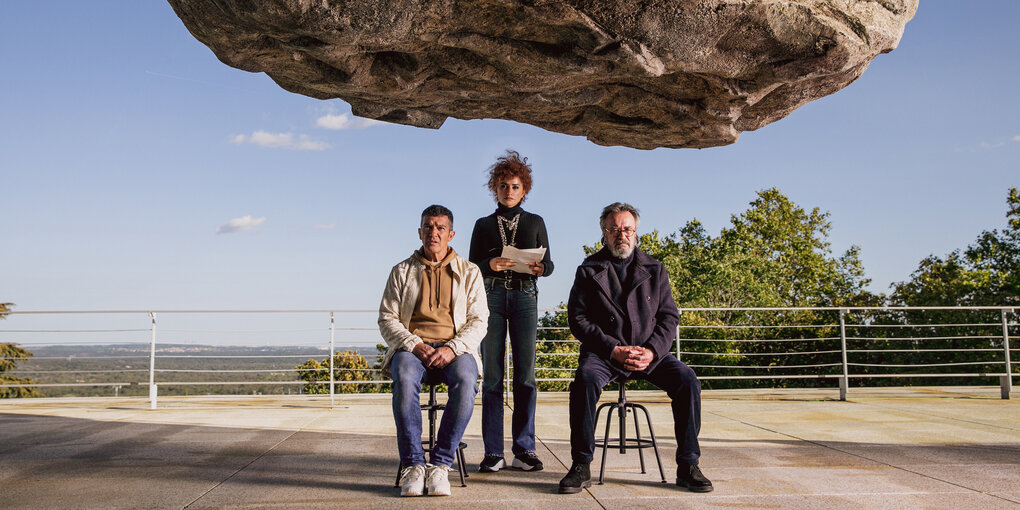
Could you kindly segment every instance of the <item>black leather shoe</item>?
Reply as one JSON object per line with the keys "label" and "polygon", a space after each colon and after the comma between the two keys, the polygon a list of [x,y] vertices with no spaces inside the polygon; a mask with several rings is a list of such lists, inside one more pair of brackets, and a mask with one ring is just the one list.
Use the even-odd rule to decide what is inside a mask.
{"label": "black leather shoe", "polygon": [[714,489],[712,484],[702,473],[697,465],[680,465],[677,469],[677,475],[676,484],[693,492],[710,492]]}
{"label": "black leather shoe", "polygon": [[574,462],[567,474],[559,483],[559,493],[564,494],[578,493],[591,486],[591,477],[589,467],[589,463],[584,463]]}

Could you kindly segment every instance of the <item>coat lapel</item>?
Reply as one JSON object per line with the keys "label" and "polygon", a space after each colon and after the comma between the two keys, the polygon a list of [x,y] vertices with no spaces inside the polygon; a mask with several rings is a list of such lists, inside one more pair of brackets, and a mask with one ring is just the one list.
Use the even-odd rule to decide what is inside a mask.
{"label": "coat lapel", "polygon": [[617,304],[610,291],[608,279],[608,273],[609,267],[605,264],[596,264],[596,271],[592,276],[593,281],[596,283],[601,292],[604,297],[604,300],[612,305],[619,314],[623,315],[624,311]]}
{"label": "coat lapel", "polygon": [[633,284],[631,288],[631,291],[638,288],[651,278],[651,272],[650,274],[644,265],[635,265],[633,275]]}

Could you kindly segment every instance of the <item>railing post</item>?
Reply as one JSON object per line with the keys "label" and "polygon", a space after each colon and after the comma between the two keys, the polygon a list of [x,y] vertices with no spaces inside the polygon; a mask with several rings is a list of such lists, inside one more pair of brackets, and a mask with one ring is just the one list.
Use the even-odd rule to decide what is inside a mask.
{"label": "railing post", "polygon": [[681,353],[680,344],[680,326],[679,323],[675,329],[675,339],[676,357],[680,360],[680,351]]}
{"label": "railing post", "polygon": [[1001,398],[1009,400],[1012,384],[1012,373],[1010,352],[1007,310],[1002,308],[1001,313],[1002,331],[1004,355],[1006,375],[1000,379]]}
{"label": "railing post", "polygon": [[335,382],[334,367],[335,337],[334,312],[330,312],[330,339],[329,346],[329,384],[330,404],[330,408],[333,409],[335,405]]}
{"label": "railing post", "polygon": [[149,364],[149,391],[150,409],[157,409],[157,398],[158,390],[155,381],[155,364],[156,342],[156,314],[153,312],[149,312],[151,323],[150,363]]}
{"label": "railing post", "polygon": [[848,388],[848,372],[847,349],[845,326],[845,309],[839,309],[839,321],[841,348],[842,366],[842,376],[840,379],[840,401],[845,401],[846,399]]}

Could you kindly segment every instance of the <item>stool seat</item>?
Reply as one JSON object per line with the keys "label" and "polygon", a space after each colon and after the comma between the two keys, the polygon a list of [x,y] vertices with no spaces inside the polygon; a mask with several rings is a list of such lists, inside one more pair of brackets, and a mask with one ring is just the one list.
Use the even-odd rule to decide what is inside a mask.
{"label": "stool seat", "polygon": [[[599,478],[599,484],[603,484],[607,453],[609,449],[619,449],[621,454],[625,454],[628,448],[638,450],[640,465],[642,474],[646,473],[643,451],[646,447],[654,449],[662,483],[666,483],[664,472],[649,414],[646,408],[642,405],[627,401],[625,388],[628,379],[619,379],[619,393],[617,402],[600,404],[596,411],[595,421],[597,425],[601,412],[608,408],[604,437],[595,441],[596,448],[602,448],[602,454]],[[642,438],[638,420],[638,410],[644,413],[650,438]],[[634,432],[635,437],[628,437],[627,433],[626,420],[628,412],[633,414]],[[618,416],[618,437],[610,438],[611,426],[614,414]]]}
{"label": "stool seat", "polygon": [[[429,424],[429,433],[427,439],[422,439],[421,441],[425,454],[430,453],[435,446],[436,440],[436,418],[439,411],[445,410],[447,404],[439,404],[436,398],[437,393],[436,386],[440,383],[434,383],[426,382],[422,384],[429,385],[429,399],[427,403],[419,405],[422,411],[427,411]],[[465,442],[459,442],[456,452],[456,461],[460,478],[461,487],[466,487],[465,479],[469,476],[466,472],[463,450],[468,446]],[[403,466],[398,465],[395,486],[399,486],[400,473]]]}

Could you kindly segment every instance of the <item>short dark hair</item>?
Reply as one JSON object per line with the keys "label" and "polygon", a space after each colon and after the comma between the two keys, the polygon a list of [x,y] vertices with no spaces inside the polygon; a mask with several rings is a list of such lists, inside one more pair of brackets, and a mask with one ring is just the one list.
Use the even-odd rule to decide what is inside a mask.
{"label": "short dark hair", "polygon": [[451,228],[453,225],[453,213],[446,207],[441,205],[433,204],[424,209],[421,215],[421,219],[428,217],[448,216]]}
{"label": "short dark hair", "polygon": [[516,177],[520,179],[524,193],[521,199],[522,204],[526,199],[527,195],[530,191],[532,186],[532,169],[526,157],[522,157],[518,152],[508,149],[505,155],[497,158],[497,162],[490,167],[489,172],[489,178],[487,185],[493,196],[498,201],[497,189],[501,181],[508,180]]}
{"label": "short dark hair", "polygon": [[621,212],[628,212],[632,214],[635,220],[636,226],[640,226],[640,215],[637,209],[631,205],[626,203],[616,202],[609,205],[604,208],[601,214],[599,223],[601,228],[604,228],[606,218],[611,214]]}

